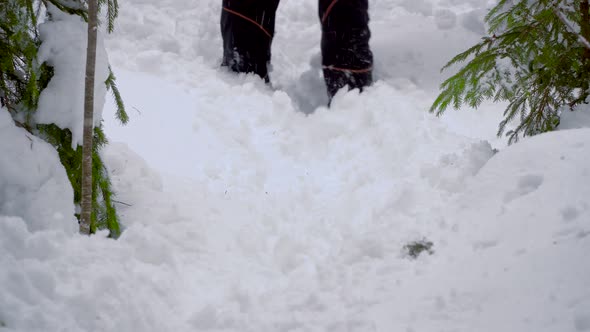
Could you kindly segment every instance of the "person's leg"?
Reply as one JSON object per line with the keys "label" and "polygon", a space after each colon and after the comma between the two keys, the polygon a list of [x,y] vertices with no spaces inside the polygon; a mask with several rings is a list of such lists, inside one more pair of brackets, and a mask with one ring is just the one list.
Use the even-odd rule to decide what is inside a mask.
{"label": "person's leg", "polygon": [[368,0],[319,0],[319,14],[322,26],[322,61],[324,77],[330,98],[334,96],[338,90],[346,86],[350,89],[357,88],[361,90],[372,83],[372,76],[373,56],[369,46],[370,32],[369,27]]}
{"label": "person's leg", "polygon": [[223,55],[222,66],[226,66],[235,72],[246,73],[255,73],[268,82],[269,80],[267,66],[271,56],[271,44],[274,32],[275,15],[279,0],[223,0],[222,4],[221,25],[221,30],[223,41]]}

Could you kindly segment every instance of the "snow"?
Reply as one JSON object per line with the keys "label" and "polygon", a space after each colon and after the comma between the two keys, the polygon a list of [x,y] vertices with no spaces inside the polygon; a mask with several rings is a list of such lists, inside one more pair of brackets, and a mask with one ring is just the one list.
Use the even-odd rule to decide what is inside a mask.
{"label": "snow", "polygon": [[0,153],[3,157],[0,161],[0,218],[7,216],[22,218],[21,222],[26,224],[26,228],[30,231],[47,230],[62,231],[72,235],[77,226],[74,216],[73,192],[65,171],[59,160],[58,154],[49,144],[30,134],[23,129],[16,126],[5,108],[0,108]]}
{"label": "snow", "polygon": [[[491,295],[486,302],[479,304],[481,311],[475,321],[483,325],[494,322],[494,318],[501,314],[509,330],[585,331],[578,322],[588,315],[590,307],[590,285],[588,279],[582,276],[590,274],[590,265],[586,263],[585,253],[588,249],[590,230],[590,206],[586,198],[590,173],[586,153],[590,129],[580,129],[537,136],[500,152],[485,165],[474,179],[473,183],[457,200],[456,208],[451,209],[451,215],[464,223],[458,227],[471,238],[468,243],[479,260],[489,262],[480,270],[467,269],[462,275],[465,283],[470,282],[483,294]],[[505,293],[496,291],[498,285],[513,283],[514,289]],[[514,303],[515,309],[506,310],[508,303]],[[457,245],[451,250],[462,250]],[[476,257],[470,257],[471,264]],[[458,287],[462,282],[454,282]]]}
{"label": "snow", "polygon": [[586,103],[581,105],[577,106],[575,112],[568,109],[562,111],[560,118],[560,129],[573,129],[586,128],[590,127],[590,107]]}
{"label": "snow", "polygon": [[[590,159],[590,130],[582,113],[567,114],[564,130],[532,137],[510,147],[494,136],[504,105],[486,104],[478,111],[465,109],[439,118],[426,113],[444,76],[437,70],[453,55],[479,40],[487,1],[382,0],[372,2],[372,23],[377,82],[360,95],[356,91],[338,93],[328,110],[319,67],[319,32],[315,0],[280,3],[273,55],[272,88],[250,75],[234,75],[218,68],[221,45],[218,30],[219,1],[130,0],[122,5],[116,33],[105,41],[131,120],[127,127],[118,126],[111,101],[105,109],[105,129],[112,143],[103,152],[117,195],[118,209],[126,230],[116,242],[102,233],[89,238],[61,231],[74,212],[65,176],[56,166],[57,154],[32,136],[36,146],[48,149],[29,156],[53,167],[38,167],[45,180],[64,184],[59,194],[45,195],[36,189],[43,183],[16,171],[33,163],[24,155],[27,133],[10,122],[6,112],[0,112],[3,157],[15,155],[0,164],[0,181],[11,181],[23,189],[10,189],[2,183],[1,201],[14,196],[21,208],[0,211],[0,283],[6,291],[0,297],[0,330],[7,331],[373,331],[590,331],[590,267],[585,256],[590,249]],[[433,243],[433,254],[412,259],[404,253],[404,245],[424,239]],[[29,214],[20,212],[54,203],[65,219],[58,225],[43,219],[51,213]],[[38,205],[16,195],[23,192],[40,193]],[[24,164],[13,169],[13,159]]]}
{"label": "snow", "polygon": [[[69,129],[72,133],[72,148],[82,144],[85,83],[86,53],[87,45],[87,25],[80,17],[63,13],[50,4],[49,11],[53,20],[42,23],[39,28],[40,32],[41,45],[38,58],[39,63],[45,62],[54,68],[54,75],[47,86],[42,92],[39,99],[39,107],[35,114],[35,120],[41,124],[49,124],[53,123],[63,129]],[[109,74],[107,57],[102,33],[99,33],[97,39],[94,99],[94,125],[99,126],[102,120],[102,114],[106,93],[106,87],[105,82]]]}

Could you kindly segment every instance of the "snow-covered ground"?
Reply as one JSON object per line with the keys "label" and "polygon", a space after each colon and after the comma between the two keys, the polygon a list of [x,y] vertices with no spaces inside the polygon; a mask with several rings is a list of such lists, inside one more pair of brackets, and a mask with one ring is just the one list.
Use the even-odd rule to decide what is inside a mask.
{"label": "snow-covered ground", "polygon": [[[455,54],[477,41],[483,32],[482,20],[488,0],[374,0],[371,7],[376,84],[361,95],[355,92],[338,94],[328,110],[319,67],[319,30],[315,0],[283,1],[279,7],[273,55],[272,89],[251,76],[236,76],[218,68],[221,46],[218,25],[220,0],[123,1],[116,33],[104,40],[132,121],[124,128],[115,122],[111,103],[105,110],[106,131],[112,143],[103,151],[112,175],[125,231],[116,242],[100,234],[90,238],[74,235],[67,223],[71,193],[42,201],[55,190],[64,190],[65,175],[58,170],[39,171],[38,178],[0,182],[0,204],[17,191],[22,197],[0,207],[0,331],[339,331],[361,332],[514,331],[590,331],[590,234],[590,129],[565,130],[528,139],[510,147],[494,136],[504,105],[487,104],[477,111],[467,109],[437,118],[426,112],[443,77],[438,69]],[[19,146],[27,146],[26,133],[0,116],[2,152],[9,137],[20,136]],[[410,259],[403,246],[424,239],[433,242],[433,254]],[[46,156],[39,159],[53,165],[57,156],[43,142],[28,138]],[[49,228],[42,225],[43,210],[23,207],[23,199],[33,199],[47,214]],[[580,127],[581,116],[564,121],[569,128]],[[1,167],[19,173],[3,158]],[[34,183],[45,183],[44,191],[35,190]]]}

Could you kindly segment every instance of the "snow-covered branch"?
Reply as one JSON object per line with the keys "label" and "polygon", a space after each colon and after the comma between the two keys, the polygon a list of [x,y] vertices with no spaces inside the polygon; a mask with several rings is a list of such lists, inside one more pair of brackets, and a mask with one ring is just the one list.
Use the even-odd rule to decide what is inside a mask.
{"label": "snow-covered branch", "polygon": [[553,10],[558,17],[564,24],[570,32],[575,33],[578,37],[579,41],[587,48],[590,49],[590,43],[585,37],[574,29],[574,28],[564,15],[557,8],[553,7]]}

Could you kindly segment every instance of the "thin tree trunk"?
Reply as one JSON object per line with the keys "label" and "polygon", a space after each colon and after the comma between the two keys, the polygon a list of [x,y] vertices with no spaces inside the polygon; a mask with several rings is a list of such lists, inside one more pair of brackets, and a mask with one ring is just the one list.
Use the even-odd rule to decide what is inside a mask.
{"label": "thin tree trunk", "polygon": [[[590,8],[588,0],[583,0],[580,2],[581,20],[580,26],[581,28],[581,34],[584,39],[588,42],[590,42]],[[590,48],[586,48],[584,55],[586,61],[590,60]]]}
{"label": "thin tree trunk", "polygon": [[80,233],[85,234],[90,234],[91,228],[92,194],[92,165],[93,143],[93,133],[94,91],[97,35],[97,0],[88,0],[88,38],[85,87],[84,116],[83,140],[82,161],[81,215],[80,226]]}
{"label": "thin tree trunk", "polygon": [[[581,0],[580,5],[581,16],[580,29],[580,33],[583,39],[588,43],[590,42],[590,8],[588,0]],[[586,73],[590,72],[590,48],[587,44],[583,54],[583,63]],[[588,95],[590,86],[590,82],[586,81],[582,87],[582,88],[585,93],[582,93],[582,98],[585,100]]]}

